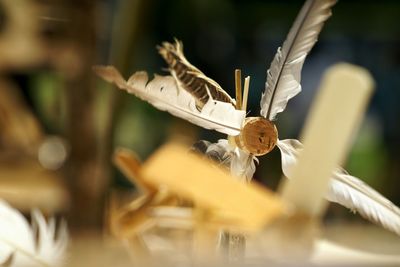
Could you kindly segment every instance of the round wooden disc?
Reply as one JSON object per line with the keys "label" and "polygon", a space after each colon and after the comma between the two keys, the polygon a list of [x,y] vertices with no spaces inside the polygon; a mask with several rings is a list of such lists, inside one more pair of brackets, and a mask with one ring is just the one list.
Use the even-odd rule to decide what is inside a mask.
{"label": "round wooden disc", "polygon": [[244,126],[241,132],[242,133],[234,138],[238,146],[249,153],[259,156],[264,155],[271,151],[275,146],[277,142],[278,137],[278,133],[274,123],[261,117],[249,117],[245,119]]}

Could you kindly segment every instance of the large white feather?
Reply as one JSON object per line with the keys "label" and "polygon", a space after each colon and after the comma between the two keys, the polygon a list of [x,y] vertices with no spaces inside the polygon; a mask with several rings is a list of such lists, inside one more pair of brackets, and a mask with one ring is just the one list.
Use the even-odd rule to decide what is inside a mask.
{"label": "large white feather", "polygon": [[31,267],[48,266],[62,266],[68,241],[67,227],[64,223],[60,225],[57,231],[54,219],[50,219],[48,224],[41,213],[37,211],[32,211],[32,226],[30,226],[25,217],[16,210],[0,199],[0,265],[13,267],[22,266]]}
{"label": "large white feather", "polygon": [[303,6],[292,27],[282,47],[278,49],[267,73],[266,87],[261,99],[261,115],[270,120],[274,120],[277,113],[282,112],[285,108],[289,100],[301,91],[301,87],[300,83],[302,66],[307,55],[315,43],[324,23],[331,16],[331,8],[336,2],[336,0],[307,0]]}
{"label": "large white feather", "polygon": [[[365,218],[384,227],[385,228],[400,235],[400,209],[391,202],[369,186],[357,178],[348,174],[346,171],[338,167],[332,175],[329,190],[326,198],[330,201],[338,203],[352,210],[357,212]],[[292,139],[288,139],[284,140],[279,140],[277,145],[281,151],[283,173],[289,178],[292,176],[292,167],[296,164],[298,153],[302,150],[303,146],[298,140]]]}
{"label": "large white feather", "polygon": [[98,75],[107,81],[116,84],[119,88],[123,89],[147,102],[159,109],[170,113],[175,116],[182,118],[204,128],[216,130],[222,133],[235,136],[239,134],[245,117],[245,111],[237,110],[229,103],[227,103],[210,99],[200,111],[196,107],[195,100],[191,94],[177,86],[175,79],[171,76],[161,76],[155,75],[154,79],[148,82],[148,76],[146,72],[137,72],[130,77],[128,81],[125,81],[119,72],[113,66],[98,66],[93,69]]}

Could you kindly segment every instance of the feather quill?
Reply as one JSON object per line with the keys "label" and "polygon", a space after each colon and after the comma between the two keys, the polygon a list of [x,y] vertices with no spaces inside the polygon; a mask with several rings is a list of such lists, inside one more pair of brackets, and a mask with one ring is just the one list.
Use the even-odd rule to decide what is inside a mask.
{"label": "feather quill", "polygon": [[303,6],[292,27],[281,49],[279,47],[267,73],[267,78],[264,92],[261,99],[261,115],[269,120],[274,120],[277,113],[281,112],[286,108],[287,102],[301,91],[301,72],[303,64],[307,55],[317,41],[317,38],[325,22],[331,16],[331,8],[336,2],[336,0],[307,0]]}
{"label": "feather quill", "polygon": [[26,219],[16,210],[0,199],[0,265],[13,267],[16,266],[22,266],[33,267],[44,266],[48,267],[53,266],[62,266],[68,241],[67,229],[65,223],[62,223],[56,232],[56,227],[55,220],[51,218],[48,224],[40,212],[35,209],[32,213],[32,226],[30,226]]}
{"label": "feather quill", "polygon": [[[369,186],[357,178],[348,174],[343,168],[337,168],[332,175],[328,193],[326,197],[329,201],[338,203],[354,211],[359,213],[362,217],[382,226],[386,229],[400,235],[400,209],[391,202]],[[289,178],[292,176],[292,169],[297,161],[297,157],[303,146],[298,140],[292,139],[287,139],[285,140],[279,140],[277,145],[281,151],[283,173]]]}
{"label": "feather quill", "polygon": [[97,75],[98,75],[107,81],[115,84],[119,87],[147,102],[159,109],[170,113],[175,116],[179,117],[199,126],[209,129],[215,130],[225,134],[234,136],[239,134],[245,117],[245,111],[236,110],[232,104],[225,102],[217,101],[210,98],[200,111],[196,107],[196,99],[188,92],[177,86],[175,79],[171,76],[163,76],[155,75],[154,79],[148,82],[148,76],[146,72],[135,72],[126,82],[119,72],[112,66],[97,66],[93,68]]}

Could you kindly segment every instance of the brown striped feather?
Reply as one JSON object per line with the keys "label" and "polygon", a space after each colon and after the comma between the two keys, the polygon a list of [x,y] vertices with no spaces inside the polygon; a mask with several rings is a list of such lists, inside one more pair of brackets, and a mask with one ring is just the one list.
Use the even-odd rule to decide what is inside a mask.
{"label": "brown striped feather", "polygon": [[210,94],[214,100],[230,103],[235,107],[235,100],[230,97],[228,93],[225,92],[217,82],[207,77],[204,73],[188,62],[183,53],[183,47],[180,41],[176,40],[175,45],[164,41],[162,45],[158,47],[158,51],[167,63],[172,76],[176,79],[178,83],[182,88],[190,93],[196,100],[196,106],[200,109],[208,102]]}

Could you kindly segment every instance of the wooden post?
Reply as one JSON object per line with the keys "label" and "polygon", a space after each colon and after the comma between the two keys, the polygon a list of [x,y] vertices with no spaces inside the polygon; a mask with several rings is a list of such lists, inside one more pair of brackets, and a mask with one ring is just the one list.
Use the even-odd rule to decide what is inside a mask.
{"label": "wooden post", "polygon": [[333,170],[343,162],[351,143],[351,137],[358,128],[363,115],[374,85],[373,79],[365,69],[348,64],[341,63],[332,67],[326,72],[321,85],[321,89],[312,107],[301,137],[304,144],[304,149],[300,155],[298,163],[294,168],[292,180],[285,181],[281,191],[283,198],[295,204],[297,209],[312,216],[319,216],[325,212],[326,202],[324,198],[328,190],[328,184]]}
{"label": "wooden post", "polygon": [[335,168],[342,163],[350,146],[352,135],[358,127],[365,110],[368,100],[373,88],[373,80],[367,71],[361,68],[347,64],[338,64],[328,70],[323,79],[320,91],[312,107],[303,132],[304,150],[300,153],[297,165],[293,167],[291,181],[285,178],[280,190],[283,199],[293,204],[296,212],[290,217],[268,229],[266,235],[261,238],[270,257],[280,260],[285,259],[298,263],[309,258],[319,231],[319,225],[321,217],[325,211],[327,202],[325,198],[328,188],[331,175]]}
{"label": "wooden post", "polygon": [[71,53],[64,53],[65,65],[63,69],[65,79],[64,86],[67,112],[66,125],[66,137],[70,146],[70,155],[65,168],[66,178],[70,188],[72,203],[69,224],[73,226],[84,226],[100,228],[103,218],[105,190],[109,182],[99,163],[97,137],[95,125],[94,106],[96,95],[93,81],[94,77],[91,68],[94,63],[95,51],[95,2],[88,0],[76,0],[67,2],[70,20],[70,38],[67,42]]}

